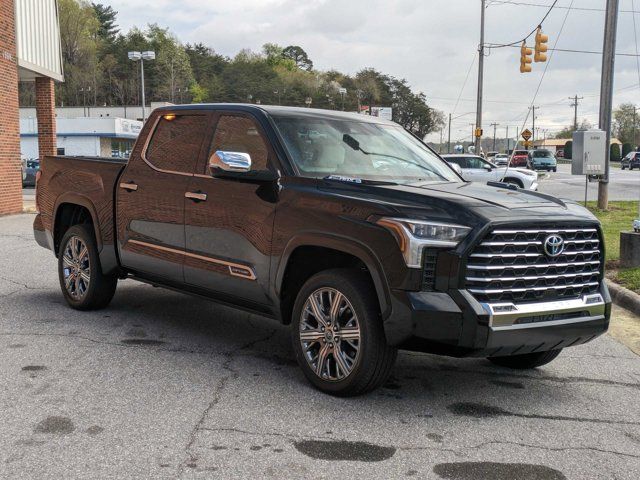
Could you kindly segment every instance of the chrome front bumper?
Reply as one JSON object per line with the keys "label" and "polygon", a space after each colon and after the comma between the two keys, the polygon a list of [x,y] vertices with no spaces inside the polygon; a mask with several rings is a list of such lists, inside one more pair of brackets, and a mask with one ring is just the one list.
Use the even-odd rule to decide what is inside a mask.
{"label": "chrome front bumper", "polygon": [[590,320],[604,317],[606,312],[606,304],[603,295],[598,293],[583,296],[582,298],[547,302],[519,304],[511,303],[481,303],[482,308],[489,315],[489,326],[492,330],[497,331],[508,329],[514,329],[533,328],[545,326],[561,325]]}

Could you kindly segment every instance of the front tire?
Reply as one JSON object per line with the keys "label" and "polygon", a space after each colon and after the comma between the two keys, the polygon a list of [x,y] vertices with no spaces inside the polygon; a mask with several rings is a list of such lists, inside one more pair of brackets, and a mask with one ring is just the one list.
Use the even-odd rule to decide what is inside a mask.
{"label": "front tire", "polygon": [[318,389],[329,394],[339,396],[356,396],[374,390],[386,382],[392,371],[397,355],[397,349],[387,344],[379,312],[379,308],[373,285],[365,272],[351,269],[334,269],[318,273],[310,278],[303,286],[297,296],[293,310],[292,325],[292,342],[297,361],[307,379]]}
{"label": "front tire", "polygon": [[59,281],[64,298],[71,307],[78,310],[91,310],[105,308],[114,296],[117,283],[117,275],[103,275],[97,247],[92,228],[87,224],[71,226],[62,238],[58,259],[58,265]]}
{"label": "front tire", "polygon": [[498,357],[488,357],[488,360],[497,365],[513,369],[532,369],[549,363],[552,361],[561,353],[562,349],[557,349],[544,352]]}
{"label": "front tire", "polygon": [[504,183],[511,184],[509,185],[514,185],[519,188],[524,188],[524,186],[522,182],[520,180],[512,178],[506,178],[505,180],[504,178]]}

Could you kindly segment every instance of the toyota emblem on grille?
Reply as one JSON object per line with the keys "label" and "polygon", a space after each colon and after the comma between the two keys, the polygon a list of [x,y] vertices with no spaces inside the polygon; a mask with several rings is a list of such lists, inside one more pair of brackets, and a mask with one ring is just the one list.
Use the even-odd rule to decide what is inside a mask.
{"label": "toyota emblem on grille", "polygon": [[543,244],[544,250],[547,256],[552,257],[556,257],[563,253],[565,245],[565,241],[561,236],[554,234],[555,235],[550,235],[545,239]]}

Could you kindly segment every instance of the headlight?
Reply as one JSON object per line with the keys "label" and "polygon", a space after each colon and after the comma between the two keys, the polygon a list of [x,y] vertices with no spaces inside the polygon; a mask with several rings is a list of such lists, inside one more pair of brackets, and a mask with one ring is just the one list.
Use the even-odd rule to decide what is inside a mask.
{"label": "headlight", "polygon": [[384,217],[377,221],[377,224],[382,226],[390,230],[396,239],[408,267],[413,268],[421,268],[423,250],[425,246],[446,247],[455,247],[465,238],[471,229],[470,227],[452,224],[395,218],[388,218]]}

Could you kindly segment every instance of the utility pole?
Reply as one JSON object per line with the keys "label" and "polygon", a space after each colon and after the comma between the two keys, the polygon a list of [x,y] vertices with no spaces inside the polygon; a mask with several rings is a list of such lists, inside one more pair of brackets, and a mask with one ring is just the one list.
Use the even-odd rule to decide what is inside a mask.
{"label": "utility pole", "polygon": [[569,97],[570,100],[573,100],[573,103],[569,105],[574,108],[574,130],[578,131],[578,110],[579,100],[583,100],[583,97],[578,97],[577,93],[574,97]]}
{"label": "utility pole", "polygon": [[532,110],[532,143],[535,142],[536,134],[535,119],[536,121],[536,109],[540,108],[539,107],[533,106],[529,108]]}
{"label": "utility pole", "polygon": [[493,140],[493,151],[496,151],[496,129],[499,124],[497,123],[493,123],[490,125],[494,127]]}
{"label": "utility pole", "polygon": [[507,145],[506,152],[504,152],[508,154],[510,149],[510,142],[509,131],[509,127],[507,124],[506,129],[506,135]]}
{"label": "utility pole", "polygon": [[447,149],[447,153],[450,154],[451,152],[451,129],[452,115],[450,112],[449,116],[448,127],[448,136]]}
{"label": "utility pole", "polygon": [[442,153],[443,137],[443,130],[441,127],[440,132],[440,140],[438,153]]}
{"label": "utility pole", "polygon": [[637,108],[638,107],[634,106],[633,125],[633,135],[632,139],[634,149],[636,149],[640,143],[636,141],[637,123]]}
{"label": "utility pole", "polygon": [[601,179],[598,186],[598,208],[604,210],[608,210],[608,193],[610,166],[611,121],[612,113],[613,85],[614,74],[619,0],[607,0],[605,25],[603,45],[601,89],[600,94],[600,105],[599,128],[605,131],[606,142],[605,161],[605,169],[604,178]]}
{"label": "utility pole", "polygon": [[[481,0],[481,20],[479,52],[478,86],[477,96],[476,119],[476,129],[482,130],[482,113],[483,91],[483,80],[484,58],[484,42],[485,18],[486,0]],[[481,136],[476,136],[475,139],[476,154],[480,154],[481,148]]]}

